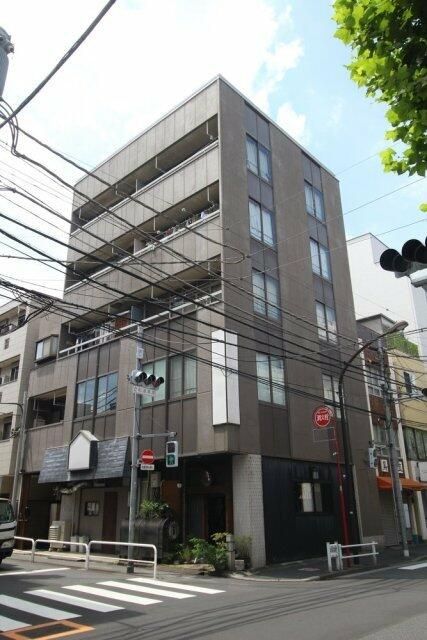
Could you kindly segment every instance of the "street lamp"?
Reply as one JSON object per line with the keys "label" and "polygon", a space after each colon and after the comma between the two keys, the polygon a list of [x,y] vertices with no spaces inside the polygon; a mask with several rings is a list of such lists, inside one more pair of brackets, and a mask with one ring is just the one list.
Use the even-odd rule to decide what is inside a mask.
{"label": "street lamp", "polygon": [[357,526],[355,501],[354,494],[354,487],[350,455],[350,446],[349,429],[344,398],[343,387],[344,376],[352,362],[369,346],[388,335],[404,330],[409,324],[405,321],[399,321],[394,324],[386,331],[376,336],[359,347],[351,357],[344,363],[339,376],[338,389],[341,420],[345,476],[346,498],[345,503],[347,507],[346,521],[349,521],[350,537],[346,526],[344,529],[343,535],[344,541],[344,546],[350,544],[349,536],[352,542],[360,537]]}

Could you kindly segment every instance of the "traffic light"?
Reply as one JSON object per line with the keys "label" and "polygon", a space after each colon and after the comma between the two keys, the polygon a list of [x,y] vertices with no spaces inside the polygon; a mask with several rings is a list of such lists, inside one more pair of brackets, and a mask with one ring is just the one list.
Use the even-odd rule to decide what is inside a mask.
{"label": "traffic light", "polygon": [[394,249],[387,249],[380,255],[380,264],[383,270],[394,272],[397,278],[410,275],[418,271],[426,268],[427,262],[427,237],[424,244],[420,241],[416,239],[410,239],[403,245],[401,253]]}
{"label": "traffic light", "polygon": [[166,441],[165,454],[166,466],[167,468],[174,467],[178,467],[178,441],[174,440],[174,441]]}
{"label": "traffic light", "polygon": [[142,385],[156,389],[164,383],[164,378],[161,376],[157,377],[153,374],[148,375],[144,370],[135,369],[128,375],[128,379],[130,383],[137,386]]}

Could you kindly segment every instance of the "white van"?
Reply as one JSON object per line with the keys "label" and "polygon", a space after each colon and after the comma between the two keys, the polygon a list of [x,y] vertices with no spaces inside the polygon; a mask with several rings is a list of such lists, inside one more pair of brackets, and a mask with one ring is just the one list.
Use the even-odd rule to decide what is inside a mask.
{"label": "white van", "polygon": [[14,544],[14,538],[16,531],[16,526],[17,524],[11,502],[7,499],[0,498],[0,564],[4,558],[12,555]]}

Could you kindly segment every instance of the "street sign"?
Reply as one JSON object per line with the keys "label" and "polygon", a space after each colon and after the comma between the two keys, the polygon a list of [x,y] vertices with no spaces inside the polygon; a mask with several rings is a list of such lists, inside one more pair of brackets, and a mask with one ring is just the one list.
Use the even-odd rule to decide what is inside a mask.
{"label": "street sign", "polygon": [[150,449],[144,449],[140,455],[140,461],[144,464],[148,465],[152,465],[154,462],[154,454],[152,450]]}
{"label": "street sign", "polygon": [[321,429],[329,427],[333,417],[333,411],[330,407],[324,406],[318,406],[313,412],[313,417],[312,415],[313,422],[313,426],[318,429]]}
{"label": "street sign", "polygon": [[156,391],[157,390],[149,387],[138,386],[134,386],[134,393],[138,395],[144,395],[154,397]]}
{"label": "street sign", "polygon": [[141,462],[140,461],[139,466],[141,470],[150,471],[154,471],[155,467],[155,465],[153,464],[146,464]]}

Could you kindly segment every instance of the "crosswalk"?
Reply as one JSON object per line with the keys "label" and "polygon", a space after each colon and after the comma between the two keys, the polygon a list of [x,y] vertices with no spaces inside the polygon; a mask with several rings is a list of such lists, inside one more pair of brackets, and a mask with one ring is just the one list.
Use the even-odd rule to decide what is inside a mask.
{"label": "crosswalk", "polygon": [[169,599],[178,600],[214,595],[224,593],[224,590],[209,588],[196,585],[137,577],[123,580],[105,580],[91,584],[78,584],[62,585],[55,590],[38,588],[26,591],[22,597],[0,594],[0,632],[11,632],[44,622],[63,621],[79,618],[90,612],[107,614],[125,610],[127,605],[135,605],[145,607],[159,604]]}
{"label": "crosswalk", "polygon": [[411,564],[403,567],[399,567],[399,569],[404,570],[409,570],[411,571],[420,569],[427,568],[427,562],[424,562],[416,564]]}

